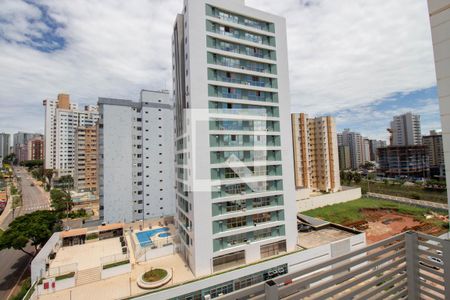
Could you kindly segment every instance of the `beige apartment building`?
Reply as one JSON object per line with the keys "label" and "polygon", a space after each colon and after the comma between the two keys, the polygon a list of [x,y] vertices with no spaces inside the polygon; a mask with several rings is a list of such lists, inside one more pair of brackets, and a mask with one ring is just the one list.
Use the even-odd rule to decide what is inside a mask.
{"label": "beige apartment building", "polygon": [[295,113],[291,115],[293,139],[294,155],[295,183],[297,189],[310,189],[311,191],[334,192],[341,190],[340,180],[338,148],[336,128],[334,120],[331,116],[309,118],[305,113]]}
{"label": "beige apartment building", "polygon": [[97,155],[98,151],[97,134],[97,125],[93,126],[79,127],[76,129],[75,140],[75,147],[76,149],[74,180],[75,187],[78,192],[97,192]]}

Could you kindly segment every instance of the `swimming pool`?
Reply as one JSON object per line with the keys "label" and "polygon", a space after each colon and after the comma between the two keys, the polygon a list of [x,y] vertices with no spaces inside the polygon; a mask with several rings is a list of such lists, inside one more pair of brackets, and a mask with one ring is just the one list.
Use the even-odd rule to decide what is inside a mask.
{"label": "swimming pool", "polygon": [[141,246],[142,247],[146,247],[152,245],[151,237],[152,237],[159,233],[162,234],[164,233],[170,235],[170,234],[166,232],[169,231],[169,228],[165,227],[161,228],[153,229],[150,230],[138,232],[137,231],[136,236]]}

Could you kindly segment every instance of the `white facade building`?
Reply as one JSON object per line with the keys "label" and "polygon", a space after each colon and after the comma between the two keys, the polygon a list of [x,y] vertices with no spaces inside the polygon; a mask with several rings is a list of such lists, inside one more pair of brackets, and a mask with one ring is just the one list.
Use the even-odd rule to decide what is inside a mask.
{"label": "white facade building", "polygon": [[9,155],[10,149],[10,134],[6,133],[0,133],[0,164],[1,164],[4,158]]}
{"label": "white facade building", "polygon": [[99,124],[99,183],[100,215],[105,223],[123,222],[129,222],[166,216],[174,215],[175,211],[174,178],[173,105],[168,92],[142,91],[140,103],[128,100],[100,98],[98,102],[101,118]]}
{"label": "white facade building", "polygon": [[[445,169],[447,176],[447,186],[450,186],[450,156],[450,0],[428,0],[428,4],[434,52],[434,56],[436,68],[436,74],[440,109],[445,165]],[[450,196],[450,189],[447,190]]]}
{"label": "white facade building", "polygon": [[408,113],[394,117],[390,124],[390,129],[392,134],[391,141],[391,146],[400,146],[417,145],[421,145],[422,143],[421,125],[420,120],[420,115],[414,115],[409,112]]}
{"label": "white facade building", "polygon": [[45,148],[45,168],[55,170],[58,177],[66,175],[74,176],[75,164],[75,136],[77,127],[87,127],[95,125],[99,117],[97,107],[91,105],[84,107],[84,110],[78,109],[78,105],[70,103],[69,95],[63,94],[59,94],[57,100],[44,100],[43,104],[45,107],[45,134],[44,138]]}
{"label": "white facade building", "polygon": [[176,123],[176,154],[177,222],[181,243],[180,252],[196,276],[209,274],[227,266],[251,263],[270,256],[295,249],[297,241],[295,190],[293,175],[293,156],[290,117],[290,102],[285,18],[253,9],[244,5],[244,1],[192,0],[185,2],[183,13],[176,18],[173,40],[173,67]]}
{"label": "white facade building", "polygon": [[365,163],[365,153],[364,140],[360,133],[355,132],[351,132],[350,129],[345,129],[343,132],[338,134],[338,146],[349,146],[351,168],[356,170],[363,164]]}

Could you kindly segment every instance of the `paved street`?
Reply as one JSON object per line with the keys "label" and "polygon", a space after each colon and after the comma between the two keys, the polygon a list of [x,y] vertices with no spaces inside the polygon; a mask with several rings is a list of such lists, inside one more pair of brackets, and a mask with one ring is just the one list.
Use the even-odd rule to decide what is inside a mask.
{"label": "paved street", "polygon": [[[6,299],[15,285],[30,261],[30,257],[21,251],[10,249],[6,250],[0,251],[0,299]],[[42,188],[36,186],[32,186],[33,181],[24,168],[16,168],[15,171],[17,175],[21,177],[22,194],[23,204],[21,208],[16,210],[15,215],[23,215],[38,210],[49,209],[49,202],[48,193],[44,192]],[[10,213],[5,217],[1,227],[5,229],[12,220],[12,213]],[[30,246],[26,251],[32,251],[33,247]],[[4,213],[7,213],[6,209]]]}

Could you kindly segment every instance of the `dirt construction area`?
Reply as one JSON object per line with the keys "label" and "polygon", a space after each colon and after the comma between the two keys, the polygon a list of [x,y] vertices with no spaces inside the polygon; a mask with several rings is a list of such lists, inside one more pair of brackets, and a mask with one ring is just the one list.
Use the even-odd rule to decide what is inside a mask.
{"label": "dirt construction area", "polygon": [[[389,237],[409,230],[413,230],[433,235],[441,234],[442,230],[440,226],[433,225],[433,222],[427,222],[429,221],[421,222],[412,216],[399,213],[394,209],[362,209],[361,213],[365,216],[364,220],[356,222],[344,224],[346,226],[361,230],[366,232],[367,243],[371,244]],[[440,219],[443,217],[439,215],[431,215],[429,220],[436,219]]]}

